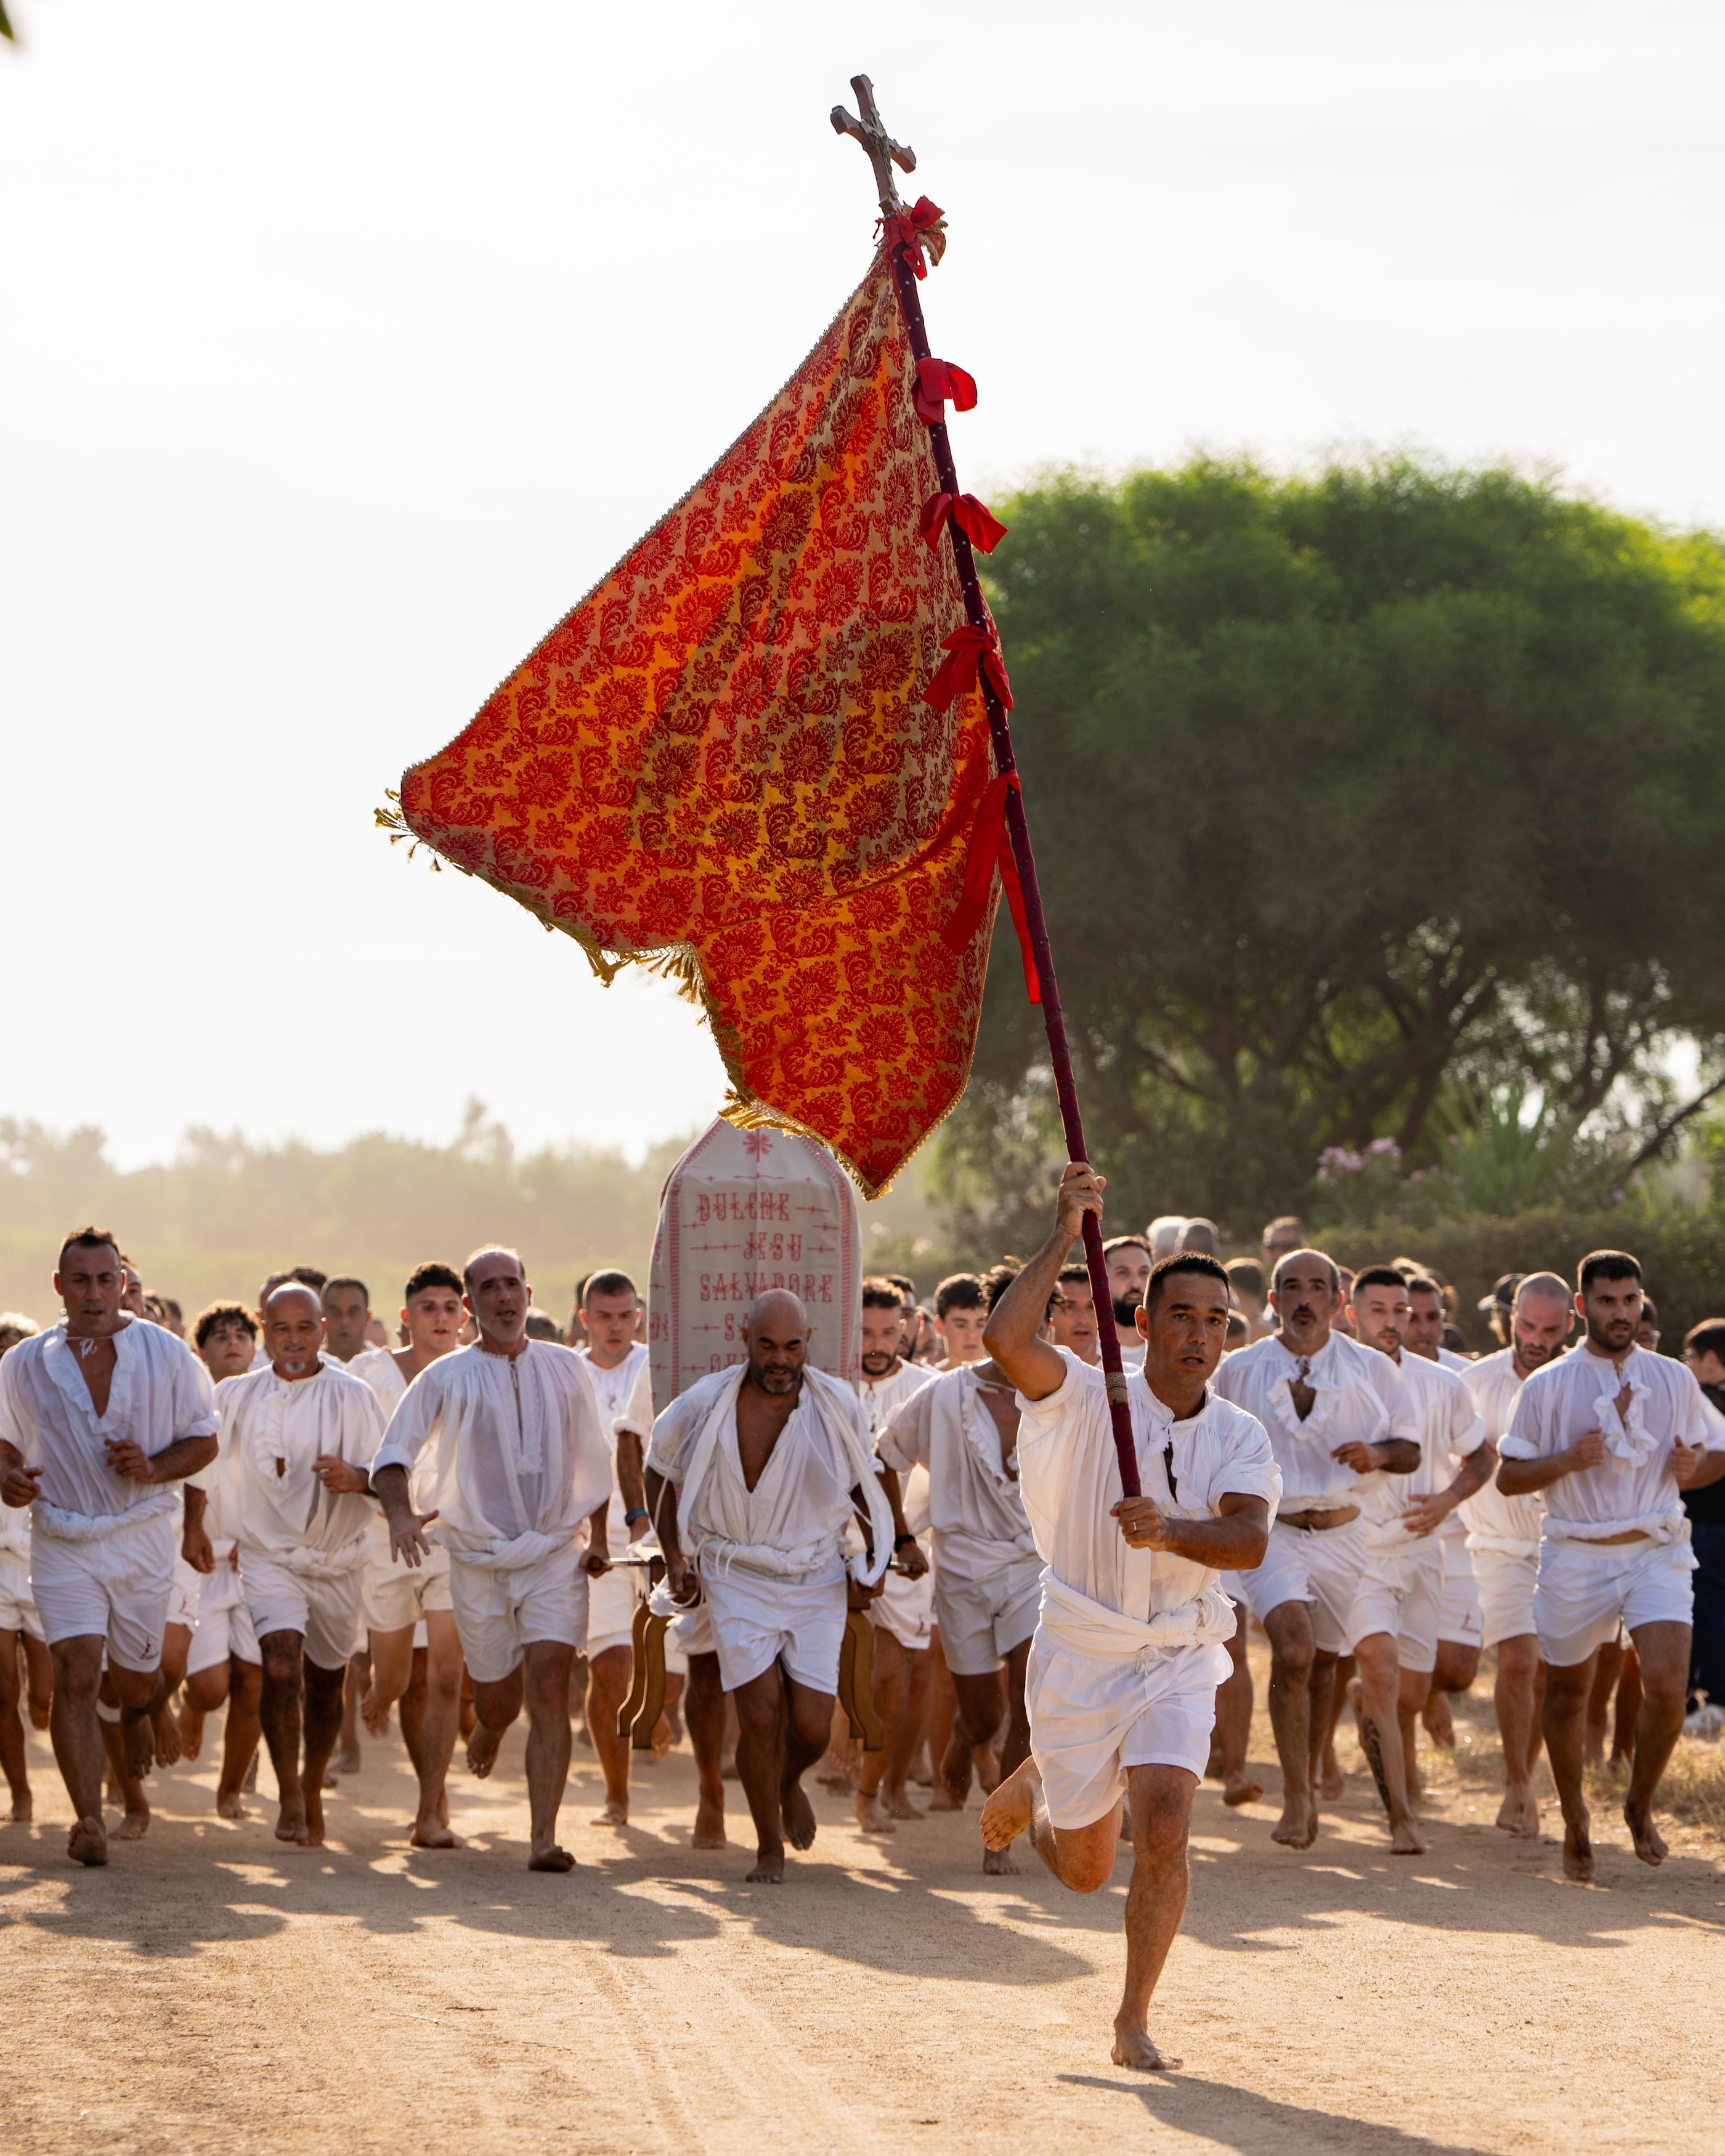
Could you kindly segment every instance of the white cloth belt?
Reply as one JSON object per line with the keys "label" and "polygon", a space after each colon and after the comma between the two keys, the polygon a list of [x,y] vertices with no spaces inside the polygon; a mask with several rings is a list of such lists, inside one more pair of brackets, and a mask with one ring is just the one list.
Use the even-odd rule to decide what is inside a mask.
{"label": "white cloth belt", "polygon": [[427,1540],[444,1547],[463,1564],[485,1570],[510,1571],[535,1565],[568,1548],[579,1534],[579,1525],[560,1531],[526,1531],[511,1538],[483,1538],[440,1525],[438,1530],[428,1534]]}
{"label": "white cloth belt", "polygon": [[701,1560],[722,1575],[737,1568],[774,1578],[803,1578],[813,1573],[833,1559],[835,1552],[829,1538],[822,1538],[791,1551],[772,1545],[752,1545],[729,1541],[713,1534],[702,1537],[698,1548]]}
{"label": "white cloth belt", "polygon": [[1142,1621],[1091,1599],[1046,1571],[1043,1574],[1040,1623],[1056,1644],[1092,1659],[1120,1661],[1160,1657],[1185,1648],[1207,1646],[1231,1638],[1235,1630],[1235,1612],[1227,1595],[1214,1584],[1194,1599]]}
{"label": "white cloth belt", "polygon": [[1654,1544],[1671,1545],[1687,1543],[1692,1539],[1688,1514],[1680,1510],[1675,1512],[1651,1513],[1615,1522],[1568,1522],[1545,1516],[1543,1530],[1544,1540],[1597,1544],[1620,1535],[1637,1532]]}
{"label": "white cloth belt", "polygon": [[370,1545],[369,1527],[362,1535],[331,1550],[322,1550],[302,1544],[285,1551],[257,1547],[254,1555],[269,1563],[276,1565],[303,1579],[316,1580],[344,1577],[358,1568],[366,1562]]}
{"label": "white cloth belt", "polygon": [[128,1531],[172,1509],[178,1501],[178,1490],[164,1487],[139,1503],[118,1512],[90,1515],[72,1512],[39,1497],[32,1507],[33,1514],[42,1532],[54,1539],[76,1543],[97,1542]]}
{"label": "white cloth belt", "polygon": [[1470,1553],[1481,1552],[1497,1553],[1523,1558],[1537,1556],[1539,1543],[1538,1537],[1515,1537],[1469,1529],[1466,1537],[1466,1545]]}

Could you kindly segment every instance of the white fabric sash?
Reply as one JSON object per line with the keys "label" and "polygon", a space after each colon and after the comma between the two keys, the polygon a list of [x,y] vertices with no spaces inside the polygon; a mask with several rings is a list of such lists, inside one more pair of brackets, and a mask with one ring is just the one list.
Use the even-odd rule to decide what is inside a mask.
{"label": "white fabric sash", "polygon": [[321,1550],[303,1543],[286,1550],[258,1550],[255,1555],[267,1563],[275,1565],[300,1578],[312,1581],[346,1577],[364,1564],[370,1548],[369,1525],[364,1533],[331,1550]]}
{"label": "white fabric sash", "polygon": [[462,1563],[480,1569],[504,1571],[523,1568],[537,1563],[566,1548],[579,1537],[581,1522],[568,1530],[552,1532],[528,1530],[513,1537],[486,1537],[452,1528],[439,1521],[427,1533],[426,1539],[449,1550],[452,1557]]}
{"label": "white fabric sash", "polygon": [[1215,1645],[1233,1636],[1236,1620],[1232,1603],[1216,1584],[1185,1603],[1156,1614],[1146,1623],[1090,1599],[1045,1571],[1043,1576],[1040,1623],[1054,1641],[1072,1651],[1099,1661],[1122,1661],[1165,1656],[1180,1650]]}
{"label": "white fabric sash", "polygon": [[151,1496],[123,1511],[90,1516],[73,1512],[38,1497],[30,1509],[42,1532],[52,1538],[77,1544],[104,1540],[159,1517],[173,1507],[180,1498],[177,1487],[161,1486]]}
{"label": "white fabric sash", "polygon": [[1598,1544],[1616,1536],[1638,1532],[1650,1543],[1666,1545],[1687,1543],[1691,1539],[1691,1525],[1687,1514],[1681,1510],[1672,1512],[1649,1513],[1618,1521],[1563,1521],[1546,1514],[1543,1524],[1544,1540]]}
{"label": "white fabric sash", "polygon": [[1522,1538],[1469,1530],[1466,1537],[1466,1546],[1470,1553],[1481,1552],[1499,1553],[1518,1557],[1535,1557],[1538,1548],[1538,1538]]}
{"label": "white fabric sash", "polygon": [[[772,1546],[743,1544],[701,1532],[694,1524],[701,1496],[728,1424],[734,1427],[737,1399],[747,1367],[739,1363],[716,1390],[708,1415],[692,1445],[680,1497],[678,1516],[686,1553],[691,1560],[704,1555],[722,1571],[736,1565],[777,1578],[802,1577],[814,1569],[834,1552],[829,1537],[790,1551]],[[851,1572],[860,1584],[871,1584],[880,1578],[891,1558],[894,1529],[874,1456],[850,1415],[856,1398],[850,1388],[805,1364],[801,1397],[812,1409],[836,1452],[850,1471],[850,1488],[860,1488],[868,1505],[873,1556],[861,1551],[849,1560]]]}

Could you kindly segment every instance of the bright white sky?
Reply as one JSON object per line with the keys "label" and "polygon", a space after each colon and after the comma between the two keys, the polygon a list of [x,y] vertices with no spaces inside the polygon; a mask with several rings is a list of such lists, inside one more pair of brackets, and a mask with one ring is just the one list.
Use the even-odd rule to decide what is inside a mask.
{"label": "bright white sky", "polygon": [[1678,522],[1725,523],[1718,105],[1725,22],[1717,6],[1513,0],[1127,0],[842,9],[745,0],[608,8],[555,0],[345,0],[320,8],[10,0],[26,47],[0,56],[0,704],[4,716],[1,1113],[103,1124],[126,1164],[165,1157],[188,1122],[335,1142],[369,1127],[444,1137],[475,1091],[522,1137],[645,1142],[703,1122],[723,1090],[712,1048],[668,988],[646,979],[600,990],[578,951],[481,886],[405,863],[372,829],[371,810],[403,767],[454,735],[496,681],[768,401],[867,263],[873,208],[865,161],[825,121],[860,68],[953,225],[952,252],[926,290],[935,347],[979,377],[981,407],[957,423],[960,472],[982,491],[1062,459],[1117,467],[1204,445],[1296,462],[1327,447],[1395,444],[1550,460],[1614,503]]}

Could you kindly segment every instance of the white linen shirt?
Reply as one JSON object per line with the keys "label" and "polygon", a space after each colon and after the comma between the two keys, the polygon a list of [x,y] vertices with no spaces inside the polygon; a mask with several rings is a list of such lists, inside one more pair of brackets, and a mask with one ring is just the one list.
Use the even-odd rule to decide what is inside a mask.
{"label": "white linen shirt", "polygon": [[[1674,1521],[1682,1517],[1681,1496],[1671,1470],[1671,1452],[1676,1438],[1712,1450],[1725,1450],[1725,1419],[1709,1404],[1686,1363],[1635,1347],[1619,1368],[1584,1344],[1531,1374],[1523,1385],[1501,1452],[1507,1458],[1537,1460],[1565,1449],[1592,1428],[1602,1430],[1608,1450],[1601,1464],[1562,1476],[1543,1490],[1546,1537],[1583,1540]],[[1620,1416],[1615,1403],[1626,1380],[1632,1392],[1626,1412]]]}
{"label": "white linen shirt", "polygon": [[1363,1512],[1368,1545],[1375,1548],[1404,1547],[1412,1541],[1429,1538],[1410,1535],[1401,1517],[1409,1502],[1446,1489],[1454,1478],[1456,1463],[1486,1441],[1486,1431],[1472,1396],[1461,1378],[1444,1367],[1404,1352],[1398,1366],[1417,1419],[1420,1463],[1410,1475],[1374,1474],[1364,1494]]}
{"label": "white linen shirt", "polygon": [[610,1550],[621,1556],[631,1539],[624,1517],[625,1508],[616,1477],[617,1438],[621,1429],[644,1437],[647,1433],[636,1430],[630,1409],[637,1381],[648,1367],[649,1352],[644,1342],[632,1342],[619,1363],[608,1369],[597,1364],[586,1347],[574,1351],[580,1358],[593,1385],[602,1430],[607,1442],[611,1463],[612,1495],[607,1522]]}
{"label": "white linen shirt", "polygon": [[1400,1370],[1389,1358],[1332,1331],[1323,1348],[1311,1359],[1307,1381],[1317,1394],[1307,1420],[1298,1419],[1289,1389],[1303,1358],[1293,1355],[1277,1334],[1224,1357],[1211,1383],[1213,1390],[1254,1416],[1266,1430],[1282,1481],[1281,1510],[1287,1514],[1363,1503],[1377,1477],[1363,1476],[1332,1457],[1336,1448],[1350,1442],[1379,1443],[1396,1437],[1420,1440],[1419,1421]]}
{"label": "white linen shirt", "polygon": [[[1058,1348],[1067,1366],[1061,1386],[1038,1402],[1019,1396],[1019,1455],[1025,1512],[1050,1574],[1085,1598],[1142,1623],[1190,1602],[1217,1584],[1218,1571],[1169,1553],[1134,1549],[1127,1544],[1110,1509],[1122,1500],[1122,1486],[1102,1371]],[[1232,1494],[1263,1498],[1274,1517],[1282,1484],[1269,1438],[1257,1418],[1209,1389],[1198,1414],[1177,1421],[1139,1372],[1127,1380],[1141,1487],[1163,1511],[1187,1520],[1217,1517],[1221,1498]]]}
{"label": "white linen shirt", "polygon": [[[574,1542],[610,1488],[609,1457],[591,1378],[581,1358],[561,1345],[531,1340],[513,1358],[474,1345],[455,1350],[430,1363],[408,1386],[390,1420],[371,1471],[395,1465],[408,1470],[415,1511],[438,1511],[427,1537],[460,1555],[490,1556],[525,1534]],[[427,1446],[430,1453],[423,1473],[414,1471]]]}
{"label": "white linen shirt", "polygon": [[212,1534],[234,1539],[243,1563],[248,1550],[282,1561],[303,1549],[327,1558],[367,1540],[377,1507],[367,1496],[326,1492],[313,1471],[313,1461],[326,1454],[366,1470],[382,1435],[384,1418],[372,1389],[338,1362],[321,1354],[316,1374],[299,1380],[283,1379],[270,1365],[223,1381],[218,1394],[220,1450],[208,1474]]}
{"label": "white linen shirt", "polygon": [[905,1474],[920,1463],[929,1478],[929,1515],[937,1566],[955,1578],[983,1580],[1002,1568],[1038,1552],[1019,1477],[1008,1474],[1003,1463],[999,1430],[981,1398],[975,1365],[943,1373],[917,1390],[898,1409],[876,1439],[876,1454],[886,1466]]}
{"label": "white linen shirt", "polygon": [[[1544,1507],[1539,1493],[1507,1496],[1499,1490],[1495,1472],[1491,1481],[1459,1508],[1459,1515],[1467,1532],[1470,1548],[1530,1553],[1539,1541]],[[1511,1424],[1523,1381],[1515,1368],[1513,1348],[1507,1348],[1468,1365],[1461,1378],[1474,1398],[1489,1437],[1500,1445]]]}
{"label": "white linen shirt", "polygon": [[153,1458],[184,1437],[214,1435],[217,1422],[212,1382],[205,1365],[177,1337],[162,1327],[136,1318],[114,1334],[116,1357],[106,1413],[98,1419],[64,1322],[21,1342],[0,1358],[0,1438],[16,1447],[26,1466],[43,1471],[38,1504],[74,1519],[104,1520],[131,1511],[142,1517],[177,1507],[182,1501],[179,1486],[146,1483],[120,1476],[107,1465],[106,1441],[130,1440]]}
{"label": "white linen shirt", "polygon": [[857,1389],[871,1439],[875,1440],[898,1409],[918,1392],[936,1379],[936,1373],[929,1367],[901,1360],[896,1368],[883,1379],[873,1380],[863,1374],[857,1379]]}
{"label": "white linen shirt", "polygon": [[349,1373],[361,1378],[370,1386],[378,1401],[386,1423],[406,1390],[408,1382],[395,1361],[393,1351],[382,1347],[366,1349],[345,1366]]}

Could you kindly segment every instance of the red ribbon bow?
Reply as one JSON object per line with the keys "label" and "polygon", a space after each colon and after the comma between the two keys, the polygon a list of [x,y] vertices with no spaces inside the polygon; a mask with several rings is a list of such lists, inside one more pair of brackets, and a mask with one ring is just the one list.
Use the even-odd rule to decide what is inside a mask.
{"label": "red ribbon bow", "polygon": [[994,777],[980,797],[972,824],[967,853],[964,883],[959,903],[942,932],[943,941],[954,951],[962,951],[973,938],[986,912],[997,867],[1001,877],[1011,918],[1019,939],[1029,1002],[1040,1004],[1040,984],[1032,950],[1019,874],[1004,824],[1008,793],[1022,791],[1016,771]]}
{"label": "red ribbon bow", "polygon": [[972,410],[978,403],[977,385],[973,377],[955,364],[930,357],[917,362],[913,394],[914,408],[925,423],[932,425],[944,421],[944,403],[949,399],[958,412]]}
{"label": "red ribbon bow", "polygon": [[977,685],[980,673],[993,689],[1002,706],[1009,711],[1014,705],[995,628],[991,622],[983,628],[966,624],[943,639],[942,648],[947,654],[923,691],[923,701],[938,711],[945,712],[957,698]]}
{"label": "red ribbon bow", "polygon": [[943,490],[928,498],[920,512],[917,528],[920,535],[931,547],[937,545],[949,516],[978,550],[989,555],[1008,531],[976,495],[967,493],[956,497]]}
{"label": "red ribbon bow", "polygon": [[925,244],[937,267],[942,259],[947,238],[943,212],[925,195],[908,209],[877,220],[877,227],[888,247],[902,247],[906,260],[919,280],[926,279],[927,265],[923,251]]}

